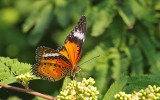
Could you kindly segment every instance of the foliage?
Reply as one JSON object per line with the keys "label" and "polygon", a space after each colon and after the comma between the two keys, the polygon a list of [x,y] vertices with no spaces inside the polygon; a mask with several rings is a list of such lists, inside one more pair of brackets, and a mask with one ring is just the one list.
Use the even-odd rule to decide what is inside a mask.
{"label": "foliage", "polygon": [[[156,75],[159,76],[160,70],[160,22],[160,0],[68,0],[18,0],[14,1],[10,0],[0,0],[0,56],[7,56],[13,58],[18,58],[19,61],[34,64],[35,50],[37,46],[44,45],[56,49],[58,46],[63,45],[65,39],[77,22],[81,15],[86,15],[87,19],[87,33],[82,57],[78,65],[96,56],[100,55],[101,56],[91,61],[80,66],[85,78],[93,77],[96,81],[95,85],[100,92],[99,99],[106,98],[105,94],[111,94],[106,96],[112,98],[114,95],[122,90],[128,93],[132,93],[132,91],[141,88],[145,88],[149,85],[155,85],[159,86],[157,83],[159,78],[155,76],[144,76],[144,74]],[[2,58],[9,62],[7,66],[4,64],[5,60],[1,63],[0,70],[6,70],[0,74],[1,82],[8,84],[16,81],[13,72],[15,71],[17,75],[24,74],[30,70],[29,69],[30,65],[25,63],[20,63],[14,60],[7,58]],[[59,93],[57,89],[55,89],[58,83],[59,85],[63,81],[52,83],[36,80],[33,83],[35,84],[33,87],[40,88],[44,91],[51,91],[50,93],[44,92],[54,96],[55,96]],[[52,84],[54,89],[40,87],[43,86],[49,86],[46,84]],[[17,66],[18,69],[9,69],[8,65],[13,66]],[[118,89],[111,92],[110,91],[114,85]],[[76,79],[80,80],[81,77],[78,73]],[[26,71],[23,66],[28,66]],[[114,81],[116,82],[109,88]],[[128,76],[132,76],[134,77],[126,78]],[[143,75],[141,76],[134,76],[136,75]],[[32,81],[31,82],[32,87]]]}
{"label": "foliage", "polygon": [[135,91],[131,94],[125,94],[125,92],[120,92],[114,96],[114,99],[117,100],[132,100],[130,99],[136,100],[140,100],[138,99],[143,100],[149,99],[152,100],[156,100],[160,99],[160,92],[159,94],[160,90],[160,87],[156,87],[154,84],[153,88],[151,85],[148,85],[148,88],[144,89],[146,90],[142,89],[138,92]]}
{"label": "foliage", "polygon": [[[116,93],[120,92],[120,91],[124,91],[126,93],[129,93],[128,95],[127,94],[125,94],[126,95],[129,96],[129,94],[134,93],[134,91],[140,91],[140,92],[137,92],[138,93],[142,92],[142,91],[140,91],[141,89],[145,89],[148,85],[152,85],[153,86],[153,85],[156,85],[157,86],[157,89],[159,89],[159,86],[160,86],[159,82],[160,83],[160,79],[159,76],[153,76],[154,75],[132,76],[132,77],[126,77],[126,76],[122,76],[121,78],[119,78],[119,80],[116,81],[115,83],[111,85],[110,89],[108,90],[107,93],[105,94],[105,96],[104,96],[104,100],[113,100],[114,99],[114,97],[116,95]],[[147,98],[148,95],[145,96]],[[158,90],[158,93],[159,93],[159,90]],[[157,97],[159,94],[157,94]],[[157,93],[156,91],[155,92]],[[139,95],[139,94],[136,94]],[[150,86],[149,86],[150,87]],[[154,86],[155,87],[155,86]],[[123,93],[122,93],[123,94]],[[119,100],[119,99],[118,100]]]}
{"label": "foliage", "polygon": [[24,74],[28,72],[30,72],[30,66],[32,65],[25,63],[21,63],[16,59],[11,59],[7,57],[8,58],[2,57],[0,57],[0,82],[6,84],[12,83],[16,82],[16,76],[21,75],[19,74]]}

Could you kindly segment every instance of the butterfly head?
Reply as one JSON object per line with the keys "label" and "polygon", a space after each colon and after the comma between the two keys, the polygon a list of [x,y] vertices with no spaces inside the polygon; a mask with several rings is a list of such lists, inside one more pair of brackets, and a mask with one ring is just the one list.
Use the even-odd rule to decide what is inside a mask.
{"label": "butterfly head", "polygon": [[81,72],[80,73],[81,73],[81,77],[84,77],[82,75],[82,71],[81,71],[80,66],[76,66],[72,71],[71,76],[73,76],[74,79],[75,77],[75,73]]}
{"label": "butterfly head", "polygon": [[80,69],[81,71],[80,66],[76,66],[74,69],[76,73],[80,71]]}
{"label": "butterfly head", "polygon": [[82,79],[83,77],[82,72],[80,68],[80,66],[76,66],[74,69],[74,74],[73,78],[75,76],[75,72],[76,73],[80,72],[81,76]]}

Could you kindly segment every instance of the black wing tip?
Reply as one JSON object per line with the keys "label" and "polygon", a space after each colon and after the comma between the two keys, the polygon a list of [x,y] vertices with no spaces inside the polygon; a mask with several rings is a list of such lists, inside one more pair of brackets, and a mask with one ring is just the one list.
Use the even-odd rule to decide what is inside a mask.
{"label": "black wing tip", "polygon": [[86,23],[87,25],[86,16],[84,15],[82,15],[77,25],[78,29],[82,31],[82,33],[84,33],[85,34],[87,30],[86,29]]}
{"label": "black wing tip", "polygon": [[82,14],[81,19],[86,20],[86,16],[84,14],[83,16]]}
{"label": "black wing tip", "polygon": [[86,16],[84,15],[82,15],[80,19],[79,23],[86,24]]}

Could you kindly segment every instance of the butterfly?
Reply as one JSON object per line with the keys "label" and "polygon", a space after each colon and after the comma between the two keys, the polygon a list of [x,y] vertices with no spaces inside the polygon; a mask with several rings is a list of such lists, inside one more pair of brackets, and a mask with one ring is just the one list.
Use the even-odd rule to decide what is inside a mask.
{"label": "butterfly", "polygon": [[57,50],[52,49],[44,46],[41,46],[36,49],[36,55],[35,60],[36,58],[37,63],[31,66],[32,67],[31,69],[34,75],[41,78],[47,79],[50,81],[57,81],[67,76],[73,76],[73,78],[75,77],[75,73],[80,71],[80,67],[76,65],[80,59],[82,52],[83,45],[85,40],[86,28],[86,18],[83,14],[80,19],[76,26],[74,28],[70,33],[65,40],[64,45],[57,48]]}

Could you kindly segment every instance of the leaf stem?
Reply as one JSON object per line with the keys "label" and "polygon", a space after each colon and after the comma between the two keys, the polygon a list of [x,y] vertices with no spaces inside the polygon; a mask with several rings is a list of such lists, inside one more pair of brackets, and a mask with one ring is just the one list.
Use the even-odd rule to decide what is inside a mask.
{"label": "leaf stem", "polygon": [[57,100],[57,99],[43,94],[32,90],[30,89],[26,89],[15,87],[13,86],[0,83],[0,87],[1,85],[2,87],[14,90],[27,93],[30,94],[38,96],[49,100]]}

